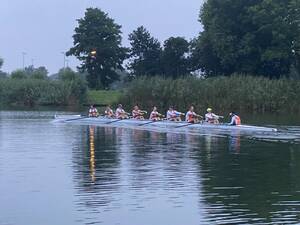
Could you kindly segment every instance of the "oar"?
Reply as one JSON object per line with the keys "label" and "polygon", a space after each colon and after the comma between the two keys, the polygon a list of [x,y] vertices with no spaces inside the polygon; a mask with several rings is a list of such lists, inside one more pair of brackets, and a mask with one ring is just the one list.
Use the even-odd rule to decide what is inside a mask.
{"label": "oar", "polygon": [[121,121],[122,120],[124,119],[118,119],[113,121],[111,121],[104,124],[110,124]]}
{"label": "oar", "polygon": [[67,122],[72,121],[84,119],[89,117],[85,116],[82,116],[79,118],[72,119],[64,120]]}
{"label": "oar", "polygon": [[151,121],[143,124],[139,124],[138,126],[142,126],[154,123],[162,121],[163,120],[158,120],[156,121]]}
{"label": "oar", "polygon": [[200,124],[198,123],[187,123],[189,124],[182,125],[175,127],[176,128],[174,129],[179,128],[185,127],[197,124]]}

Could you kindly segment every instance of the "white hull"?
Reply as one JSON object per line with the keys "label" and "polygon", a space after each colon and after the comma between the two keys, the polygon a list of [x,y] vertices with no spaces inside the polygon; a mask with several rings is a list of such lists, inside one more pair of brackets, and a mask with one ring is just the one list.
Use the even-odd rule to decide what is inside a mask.
{"label": "white hull", "polygon": [[221,124],[217,125],[205,123],[197,124],[189,124],[185,122],[181,122],[161,121],[154,122],[149,120],[145,120],[125,119],[127,120],[110,119],[102,117],[96,118],[81,117],[77,115],[72,116],[55,116],[55,122],[61,122],[75,124],[93,125],[106,126],[110,126],[142,127],[146,128],[147,127],[151,128],[152,127],[162,128],[175,129],[206,129],[229,130],[253,131],[266,132],[277,132],[276,128],[263,127],[246,125],[230,126],[225,124]]}

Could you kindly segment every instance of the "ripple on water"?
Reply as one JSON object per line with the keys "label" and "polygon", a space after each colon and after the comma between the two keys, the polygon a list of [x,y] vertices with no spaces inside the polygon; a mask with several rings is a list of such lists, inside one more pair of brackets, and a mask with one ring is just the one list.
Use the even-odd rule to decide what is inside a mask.
{"label": "ripple on water", "polygon": [[[0,201],[6,203],[1,205],[0,223],[17,224],[22,219],[28,224],[58,224],[53,215],[63,220],[62,224],[120,224],[124,225],[181,224],[195,225],[200,224],[291,224],[299,221],[300,209],[299,195],[300,177],[298,163],[300,156],[297,145],[292,144],[298,135],[299,127],[289,127],[275,135],[260,133],[234,133],[202,131],[178,132],[136,130],[123,128],[58,125],[44,119],[39,120],[37,115],[30,116],[29,114],[24,117],[31,120],[9,117],[1,122],[0,135],[0,194]],[[20,215],[29,215],[33,210],[37,216],[34,219]],[[289,143],[277,143],[272,141],[281,138]],[[265,140],[273,142],[267,143],[256,140]]]}

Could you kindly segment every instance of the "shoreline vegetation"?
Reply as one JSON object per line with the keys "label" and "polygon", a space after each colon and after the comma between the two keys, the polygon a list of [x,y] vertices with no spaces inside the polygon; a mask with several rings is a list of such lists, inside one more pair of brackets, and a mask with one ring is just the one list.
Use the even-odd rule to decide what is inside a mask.
{"label": "shoreline vegetation", "polygon": [[127,106],[132,106],[136,104],[143,108],[149,109],[154,106],[158,106],[160,110],[165,110],[171,105],[175,106],[178,110],[185,112],[191,104],[198,109],[204,110],[208,107],[212,107],[216,110],[221,111],[235,111],[269,113],[277,113],[289,111],[295,113],[300,112],[300,81],[288,79],[270,79],[262,77],[258,77],[241,75],[235,75],[230,77],[216,77],[204,79],[196,78],[192,77],[188,78],[182,78],[174,80],[157,77],[149,78],[145,77],[137,79],[130,83],[123,96],[121,102]]}
{"label": "shoreline vegetation", "polygon": [[158,77],[142,77],[129,82],[127,87],[121,90],[88,90],[83,81],[61,80],[18,79],[0,79],[0,105],[13,106],[25,106],[29,107],[38,106],[87,106],[93,104],[99,106],[111,105],[114,107],[119,103],[123,104],[128,111],[137,104],[142,108],[149,110],[154,106],[158,106],[160,110],[164,111],[171,105],[175,106],[178,110],[185,112],[190,105],[194,105],[197,109],[202,111],[209,107],[211,107],[218,111],[232,111],[258,113],[281,113],[285,112],[300,113],[300,80],[293,80],[284,78],[280,79],[272,79],[261,77],[238,75],[234,75],[230,77],[223,77],[201,78],[189,77],[174,79]]}
{"label": "shoreline vegetation", "polygon": [[69,69],[59,71],[57,79],[52,79],[46,75],[39,77],[34,76],[31,74],[29,75],[22,71],[18,71],[18,76],[13,76],[14,74],[8,77],[0,79],[0,105],[9,106],[23,106],[27,107],[42,106],[65,106],[82,104],[87,98],[87,87],[85,79],[79,74],[74,72]]}

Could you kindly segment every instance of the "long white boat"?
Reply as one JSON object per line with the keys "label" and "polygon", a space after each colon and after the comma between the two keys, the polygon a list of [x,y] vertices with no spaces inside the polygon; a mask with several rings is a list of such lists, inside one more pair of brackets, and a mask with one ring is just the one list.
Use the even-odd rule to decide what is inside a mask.
{"label": "long white boat", "polygon": [[277,128],[246,125],[242,125],[232,126],[225,124],[217,124],[201,123],[193,124],[185,122],[175,122],[163,120],[164,121],[156,121],[156,122],[149,120],[123,119],[125,120],[116,119],[112,119],[103,117],[94,118],[77,115],[56,115],[54,122],[60,122],[74,124],[90,125],[105,126],[112,126],[117,127],[121,126],[132,127],[143,127],[148,128],[146,127],[152,128],[151,127],[175,129],[207,129],[230,130],[237,130],[255,132],[277,132]]}

